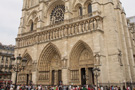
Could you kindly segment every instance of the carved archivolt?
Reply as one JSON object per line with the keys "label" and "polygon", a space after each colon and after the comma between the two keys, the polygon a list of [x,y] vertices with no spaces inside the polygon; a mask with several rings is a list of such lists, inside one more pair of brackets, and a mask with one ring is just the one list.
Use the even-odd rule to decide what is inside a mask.
{"label": "carved archivolt", "polygon": [[61,60],[60,54],[58,50],[55,45],[54,45],[51,43],[49,43],[45,48],[41,54],[38,65],[39,76],[38,80],[41,81],[45,80],[44,81],[51,79],[50,78],[50,71],[53,70],[58,70],[62,68],[61,63],[62,63]]}
{"label": "carved archivolt", "polygon": [[71,68],[79,68],[81,64],[82,65],[86,65],[87,63],[87,65],[90,64],[94,64],[94,59],[92,51],[88,45],[84,42],[82,41],[80,41],[76,43],[72,50],[70,58],[70,64]]}
{"label": "carved archivolt", "polygon": [[70,76],[71,82],[76,83],[80,82],[79,81],[79,69],[81,68],[85,68],[87,65],[89,68],[89,65],[93,65],[94,67],[94,60],[93,53],[90,47],[84,42],[80,40],[80,41],[77,42],[73,48],[71,52],[70,59]]}

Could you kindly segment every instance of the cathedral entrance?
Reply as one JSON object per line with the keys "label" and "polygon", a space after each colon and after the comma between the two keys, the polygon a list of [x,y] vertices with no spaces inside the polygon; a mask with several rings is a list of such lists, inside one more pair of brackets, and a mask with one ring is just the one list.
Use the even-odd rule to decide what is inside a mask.
{"label": "cathedral entrance", "polygon": [[92,70],[94,68],[88,68],[88,83],[92,85],[94,85],[94,74]]}
{"label": "cathedral entrance", "polygon": [[32,80],[32,74],[26,74],[26,85],[27,85],[31,84]]}
{"label": "cathedral entrance", "polygon": [[[94,68],[89,68],[86,70],[85,68],[81,68],[81,85],[87,85],[85,84],[93,85],[94,83],[94,75],[92,69]],[[87,78],[86,79],[86,77],[87,77]]]}
{"label": "cathedral entrance", "polygon": [[61,81],[62,81],[62,77],[61,79],[62,75],[61,73],[62,67],[61,56],[56,46],[51,43],[49,43],[45,48],[41,54],[40,59],[38,64],[39,64],[38,66],[39,74],[38,80],[38,84],[51,85],[58,85],[60,80]]}
{"label": "cathedral entrance", "polygon": [[86,77],[85,68],[82,68],[81,71],[81,83],[82,85],[86,85]]}
{"label": "cathedral entrance", "polygon": [[62,71],[60,70],[58,70],[58,83],[59,85],[62,84]]}
{"label": "cathedral entrance", "polygon": [[32,60],[31,56],[27,53],[26,54],[25,53],[23,57],[27,59],[26,65],[23,71],[19,73],[18,78],[18,84],[24,84],[29,85],[32,81]]}
{"label": "cathedral entrance", "polygon": [[78,85],[86,85],[93,84],[94,80],[94,77],[92,69],[94,66],[94,58],[93,53],[91,49],[86,43],[82,41],[78,41],[73,48],[72,53],[71,51],[70,62],[70,76],[71,84]]}
{"label": "cathedral entrance", "polygon": [[51,82],[52,80],[51,85],[60,85],[62,81],[62,74],[61,70],[52,70],[52,77]]}

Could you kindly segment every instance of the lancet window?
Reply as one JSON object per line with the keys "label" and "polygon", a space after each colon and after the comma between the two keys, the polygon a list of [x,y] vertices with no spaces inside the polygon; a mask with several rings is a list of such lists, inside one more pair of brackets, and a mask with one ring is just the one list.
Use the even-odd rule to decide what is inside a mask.
{"label": "lancet window", "polygon": [[79,15],[82,16],[82,7],[79,7]]}
{"label": "lancet window", "polygon": [[64,21],[64,20],[65,6],[63,5],[57,5],[52,11],[50,17],[50,21],[54,23],[52,24],[57,23],[63,21]]}
{"label": "lancet window", "polygon": [[90,3],[88,6],[88,13],[92,13],[92,5]]}
{"label": "lancet window", "polygon": [[33,30],[34,25],[32,21],[31,26],[31,31],[33,31]]}

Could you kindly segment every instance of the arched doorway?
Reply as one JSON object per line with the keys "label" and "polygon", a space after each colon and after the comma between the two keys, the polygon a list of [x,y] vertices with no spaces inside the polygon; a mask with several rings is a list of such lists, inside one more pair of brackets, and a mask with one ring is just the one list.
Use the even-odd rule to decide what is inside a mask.
{"label": "arched doorway", "polygon": [[39,75],[38,80],[38,84],[51,85],[58,85],[61,80],[62,82],[62,73],[61,69],[62,71],[61,61],[61,57],[60,53],[55,45],[51,43],[49,43],[44,49],[41,54],[41,55],[39,59],[38,66]]}
{"label": "arched doorway", "polygon": [[78,41],[73,48],[71,52],[70,59],[70,80],[71,82],[69,83],[73,84],[78,85],[94,84],[94,75],[92,70],[94,66],[94,60],[93,53],[91,49],[86,43],[82,41]]}
{"label": "arched doorway", "polygon": [[24,70],[21,71],[18,75],[18,84],[23,84],[30,85],[32,81],[32,60],[31,56],[27,53],[22,57],[27,59],[26,65],[24,69]]}

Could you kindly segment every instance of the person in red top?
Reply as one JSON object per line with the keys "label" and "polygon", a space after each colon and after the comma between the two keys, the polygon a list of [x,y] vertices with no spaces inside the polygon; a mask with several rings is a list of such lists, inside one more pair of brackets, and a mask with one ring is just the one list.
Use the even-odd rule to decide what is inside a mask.
{"label": "person in red top", "polygon": [[58,90],[58,86],[56,86],[56,90]]}
{"label": "person in red top", "polygon": [[90,86],[88,86],[88,90],[91,90]]}

